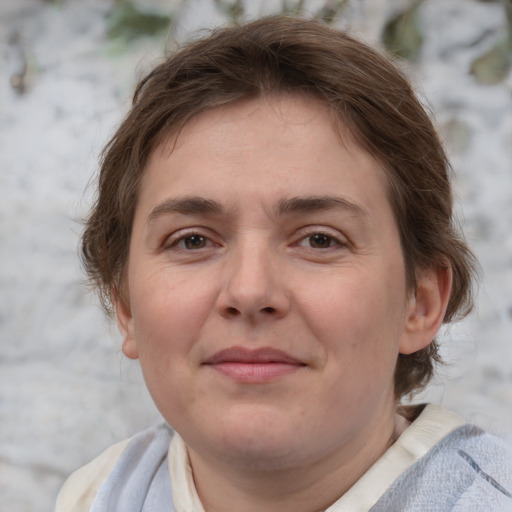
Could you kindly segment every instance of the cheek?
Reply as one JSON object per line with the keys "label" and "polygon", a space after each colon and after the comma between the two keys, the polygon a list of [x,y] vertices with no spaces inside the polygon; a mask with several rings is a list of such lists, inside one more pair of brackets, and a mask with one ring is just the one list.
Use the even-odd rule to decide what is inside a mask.
{"label": "cheek", "polygon": [[172,361],[179,360],[178,355],[182,357],[190,351],[198,332],[201,328],[211,310],[212,294],[208,287],[208,280],[196,280],[173,274],[162,272],[154,275],[143,277],[134,284],[132,296],[137,299],[132,301],[132,311],[134,322],[134,330],[141,362],[144,366],[145,359],[151,359],[156,366],[163,368]]}
{"label": "cheek", "polygon": [[146,384],[155,403],[166,419],[171,422],[181,415],[197,400],[197,389],[190,385],[198,359],[197,352],[197,340],[201,338],[204,325],[211,310],[211,291],[199,283],[195,285],[193,279],[179,279],[175,276],[171,279],[161,275],[156,278],[140,279],[132,296],[138,298],[131,303],[134,322],[134,332],[139,355],[139,360]]}
{"label": "cheek", "polygon": [[399,292],[389,297],[387,291],[391,289],[396,290],[396,284],[392,286],[391,280],[383,272],[380,279],[375,275],[359,274],[357,278],[352,277],[348,278],[331,279],[328,287],[316,286],[303,291],[302,312],[310,330],[314,332],[317,339],[321,340],[327,355],[334,355],[333,360],[349,372],[355,367],[367,366],[374,369],[380,365],[393,366],[397,355],[400,335],[404,320],[404,298]]}

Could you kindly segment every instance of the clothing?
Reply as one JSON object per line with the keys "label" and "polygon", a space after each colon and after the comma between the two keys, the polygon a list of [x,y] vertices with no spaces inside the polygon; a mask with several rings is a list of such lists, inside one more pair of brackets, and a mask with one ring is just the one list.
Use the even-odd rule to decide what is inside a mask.
{"label": "clothing", "polygon": [[[512,448],[503,441],[463,421],[456,415],[438,406],[428,405],[414,422],[369,470],[338,500],[324,512],[512,512]],[[114,446],[98,458],[71,476],[59,495],[56,512],[205,512],[196,493],[184,441],[165,424],[142,431],[130,440]]]}

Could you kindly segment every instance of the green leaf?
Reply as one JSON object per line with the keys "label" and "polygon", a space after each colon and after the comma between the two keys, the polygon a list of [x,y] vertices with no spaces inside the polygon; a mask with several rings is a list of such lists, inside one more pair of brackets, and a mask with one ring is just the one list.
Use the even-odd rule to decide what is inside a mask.
{"label": "green leaf", "polygon": [[153,13],[141,11],[130,2],[123,0],[117,2],[107,19],[107,32],[110,39],[123,39],[126,41],[131,41],[141,37],[158,35],[163,31],[168,29],[172,20],[170,16],[161,15]]}
{"label": "green leaf", "polygon": [[348,5],[348,0],[327,0],[324,5],[314,16],[324,21],[329,24],[333,22],[344,8]]}
{"label": "green leaf", "polygon": [[504,80],[512,68],[512,2],[509,0],[501,0],[505,13],[505,17],[506,23],[502,30],[499,38],[496,43],[489,51],[475,59],[472,63],[470,71],[475,77],[478,82],[484,85],[496,85]]}
{"label": "green leaf", "polygon": [[423,0],[415,1],[406,11],[399,14],[387,22],[383,29],[382,40],[387,49],[396,54],[411,61],[416,61],[423,43],[423,36],[418,24],[418,10]]}
{"label": "green leaf", "polygon": [[511,51],[508,45],[508,38],[504,38],[499,40],[493,48],[473,61],[470,70],[471,74],[473,74],[478,82],[484,85],[495,85],[503,81],[510,71],[512,63]]}
{"label": "green leaf", "polygon": [[215,5],[219,8],[221,12],[225,15],[232,21],[237,21],[242,18],[245,14],[245,9],[242,0],[233,0],[229,1],[223,0],[214,0]]}
{"label": "green leaf", "polygon": [[283,0],[281,7],[281,13],[289,15],[299,15],[303,14],[304,10],[304,0],[299,0],[294,2],[287,0]]}

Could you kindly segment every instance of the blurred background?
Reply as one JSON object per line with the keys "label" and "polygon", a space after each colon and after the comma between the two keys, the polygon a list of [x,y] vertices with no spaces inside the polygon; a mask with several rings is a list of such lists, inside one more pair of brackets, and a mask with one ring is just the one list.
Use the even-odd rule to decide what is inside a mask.
{"label": "blurred background", "polygon": [[310,0],[0,0],[0,510],[8,512],[51,512],[59,486],[68,474],[108,446],[158,420],[158,415],[143,385],[138,366],[122,357],[117,329],[105,319],[95,297],[85,286],[77,255],[80,221],[89,209],[94,192],[90,182],[97,169],[98,153],[129,107],[132,90],[138,78],[181,43],[204,33],[205,28],[282,11],[316,16],[400,55],[412,81],[432,113],[453,162],[460,223],[481,263],[482,279],[475,311],[468,319],[444,332],[441,349],[447,362],[427,391],[415,400],[433,400],[454,410],[480,425],[512,441],[512,7],[510,0]]}

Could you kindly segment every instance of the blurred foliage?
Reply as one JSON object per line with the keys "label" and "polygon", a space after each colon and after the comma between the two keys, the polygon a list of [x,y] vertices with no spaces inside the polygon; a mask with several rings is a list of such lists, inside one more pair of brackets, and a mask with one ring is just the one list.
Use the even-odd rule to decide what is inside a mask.
{"label": "blurred foliage", "polygon": [[109,14],[107,18],[107,32],[110,39],[122,39],[126,41],[131,41],[138,38],[146,36],[154,36],[168,29],[172,20],[170,16],[147,12],[140,9],[127,0],[117,0],[113,9]]}
{"label": "blurred foliage", "polygon": [[304,11],[304,0],[297,0],[294,2],[287,0],[282,0],[281,11],[282,13],[287,14],[302,14]]}
{"label": "blurred foliage", "polygon": [[[107,18],[108,37],[123,44],[145,36],[157,36],[171,27],[172,16],[147,11],[134,4],[132,0],[117,0]],[[424,38],[418,22],[419,20],[418,11],[424,0],[411,0],[407,8],[388,20],[384,26],[381,35],[382,41],[388,50],[412,62],[417,61],[422,47]],[[483,2],[502,3],[507,15],[507,23],[495,44],[490,50],[476,58],[471,65],[471,72],[479,83],[490,85],[500,83],[512,69],[512,0],[479,0]],[[324,0],[323,4],[313,13],[314,17],[330,23],[337,19],[350,0]],[[230,21],[241,21],[246,14],[243,0],[214,0],[216,6]],[[281,12],[293,15],[304,15],[306,0],[281,0]],[[64,0],[46,0],[45,1],[58,3]]]}
{"label": "blurred foliage", "polygon": [[214,0],[215,5],[219,8],[221,12],[225,15],[232,21],[237,21],[241,19],[245,15],[245,11],[243,1],[241,0],[228,1],[224,0]]}
{"label": "blurred foliage", "polygon": [[[314,18],[322,20],[328,23],[332,23],[348,3],[348,0],[326,0],[323,5],[313,14]],[[304,14],[305,10],[305,0],[300,0],[293,2],[289,0],[283,0],[281,10],[284,14],[297,15]]]}
{"label": "blurred foliage", "polygon": [[344,8],[348,5],[348,0],[329,0],[325,2],[324,6],[315,13],[315,17],[324,21],[328,23],[332,23],[340,14]]}
{"label": "blurred foliage", "polygon": [[510,71],[512,63],[512,59],[510,46],[508,38],[501,38],[492,49],[480,56],[473,61],[471,65],[470,71],[475,77],[478,82],[484,85],[494,85],[503,81]]}
{"label": "blurred foliage", "polygon": [[237,1],[233,2],[228,12],[229,16],[233,19],[238,19],[242,17],[245,13],[245,12],[242,0],[235,0]]}
{"label": "blurred foliage", "polygon": [[474,60],[471,65],[470,71],[477,81],[483,85],[495,85],[501,82],[505,79],[512,68],[512,2],[509,0],[502,0],[502,4],[504,8],[506,16],[506,24],[493,47],[488,51]]}
{"label": "blurred foliage", "polygon": [[[322,20],[328,23],[332,23],[340,13],[344,7],[348,4],[349,0],[325,0],[324,4],[314,13],[314,17]],[[215,4],[223,14],[227,16],[232,21],[238,21],[244,17],[245,13],[244,4],[243,0],[214,0]],[[291,15],[300,15],[305,13],[305,0],[282,0],[280,8],[278,12]]]}
{"label": "blurred foliage", "polygon": [[423,43],[423,36],[418,24],[418,10],[424,0],[414,0],[407,9],[391,19],[385,24],[382,34],[382,40],[387,49],[396,54],[411,61],[417,60],[420,51]]}

